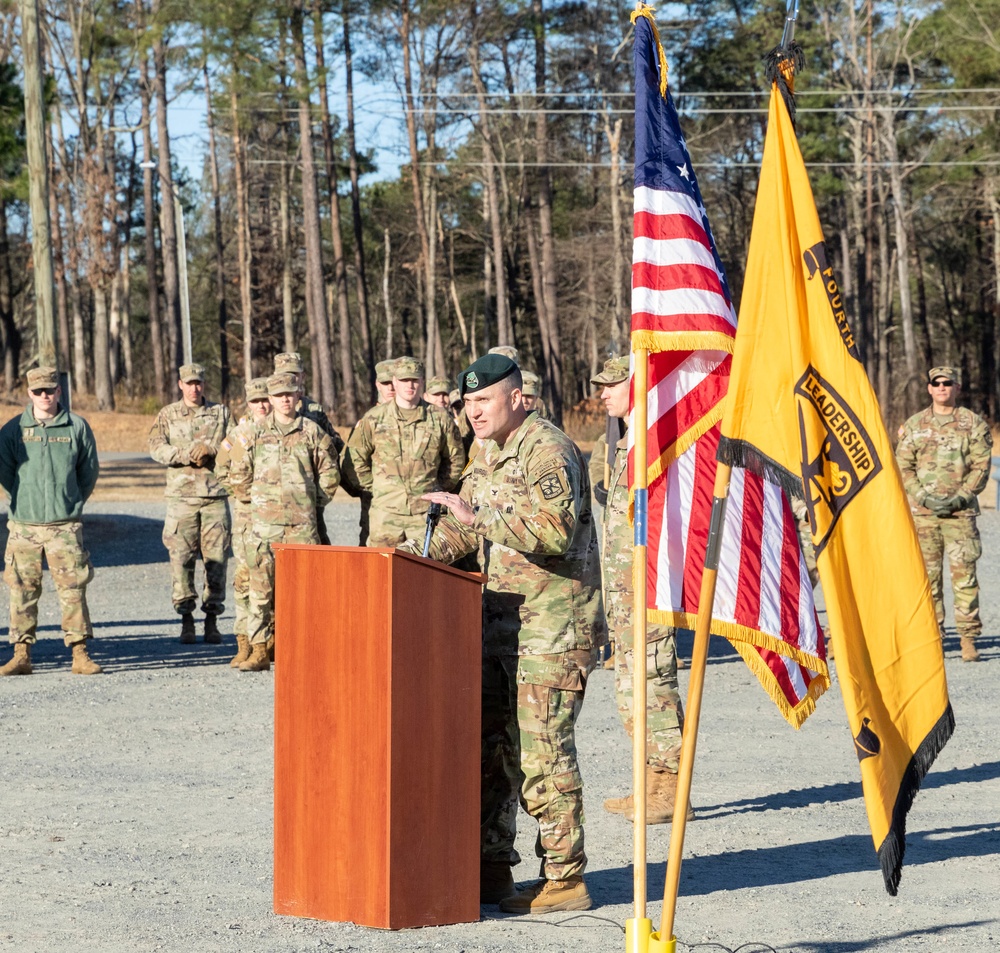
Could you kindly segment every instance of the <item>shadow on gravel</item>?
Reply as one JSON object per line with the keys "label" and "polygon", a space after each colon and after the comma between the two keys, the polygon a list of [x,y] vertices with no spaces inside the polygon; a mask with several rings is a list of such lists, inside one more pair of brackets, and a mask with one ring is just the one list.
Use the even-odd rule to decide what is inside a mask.
{"label": "shadow on gravel", "polygon": [[828,940],[800,942],[794,946],[795,953],[861,953],[861,951],[869,951],[876,946],[887,945],[893,941],[911,938],[929,939],[933,937],[944,937],[953,932],[998,922],[991,919],[960,922],[946,925],[932,926],[889,934],[879,934],[868,939],[852,941],[832,941]]}
{"label": "shadow on gravel", "polygon": [[[881,895],[882,887],[871,839],[869,835],[850,835],[805,843],[732,851],[727,853],[684,858],[681,874],[681,894],[686,897],[707,895],[715,892],[803,883],[841,874],[872,872],[873,888]],[[1000,826],[989,823],[907,833],[906,867],[935,863],[962,857],[1000,855]],[[630,903],[632,895],[631,866],[586,873],[588,884],[602,904]],[[649,901],[661,899],[658,895],[666,873],[665,862],[648,865],[648,883],[654,886]]]}
{"label": "shadow on gravel", "polygon": [[[718,664],[736,662],[743,662],[728,640],[718,636],[712,636],[709,643],[709,653],[708,660],[709,664]],[[693,631],[685,629],[678,629],[676,638],[678,656],[688,662],[691,658],[693,649],[694,637]]]}

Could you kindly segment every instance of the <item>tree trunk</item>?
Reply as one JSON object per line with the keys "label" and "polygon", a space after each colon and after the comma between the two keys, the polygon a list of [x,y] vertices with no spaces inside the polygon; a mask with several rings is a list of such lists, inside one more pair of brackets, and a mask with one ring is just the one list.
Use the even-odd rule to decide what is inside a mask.
{"label": "tree trunk", "polygon": [[221,372],[220,396],[223,402],[228,399],[230,387],[230,374],[228,340],[228,319],[225,289],[225,269],[220,186],[215,131],[214,112],[211,94],[209,73],[206,60],[203,64],[207,115],[207,125],[209,137],[209,156],[213,209],[213,222],[215,261],[215,293],[219,339],[219,353]]}
{"label": "tree trunk", "polygon": [[291,228],[289,202],[289,166],[283,163],[279,173],[279,202],[281,257],[281,285],[284,350],[288,352],[296,350],[295,339],[292,284],[291,239]]}
{"label": "tree trunk", "polygon": [[[59,330],[59,367],[68,372],[71,366],[71,340],[67,300],[64,249],[59,211],[58,192],[58,176],[51,122],[46,128],[47,150],[51,167],[49,181],[49,200],[57,322]],[[58,109],[53,105],[54,121],[59,121]]]}
{"label": "tree trunk", "polygon": [[232,125],[233,164],[236,188],[238,276],[241,308],[242,336],[242,359],[244,382],[253,379],[252,353],[253,349],[252,303],[249,219],[249,205],[247,191],[245,161],[236,88],[238,65],[233,62],[230,90]]}
{"label": "tree trunk", "polygon": [[131,286],[130,244],[125,241],[122,252],[121,293],[120,310],[121,330],[120,335],[122,359],[126,389],[130,397],[134,395],[135,385],[131,333],[130,294]]}
{"label": "tree trunk", "polygon": [[391,359],[393,351],[393,313],[390,298],[390,267],[391,249],[390,232],[388,226],[384,230],[384,260],[382,282],[383,300],[386,322],[386,341],[385,360]]}
{"label": "tree trunk", "polygon": [[150,340],[152,355],[155,393],[163,402],[169,399],[163,352],[163,330],[161,321],[155,232],[154,169],[149,165],[154,161],[151,122],[151,87],[147,55],[141,55],[141,81],[139,85],[141,101],[141,119],[143,142],[143,167],[144,240],[147,286],[147,299]]}
{"label": "tree trunk", "polygon": [[3,368],[5,393],[11,394],[16,386],[19,367],[22,338],[13,316],[13,289],[8,232],[7,206],[2,194],[0,194],[0,341],[2,341],[4,353]]}
{"label": "tree trunk", "polygon": [[109,290],[110,303],[109,316],[109,345],[108,350],[109,368],[112,387],[116,385],[120,378],[121,348],[121,274],[119,270],[112,278]]}
{"label": "tree trunk", "polygon": [[[986,202],[992,221],[992,258],[994,297],[992,304],[994,328],[994,367],[1000,367],[1000,197],[998,197],[998,183],[996,177],[988,176],[985,183]],[[991,389],[991,409],[995,418],[1000,409],[1000,379],[995,377],[990,383]]]}
{"label": "tree trunk", "polygon": [[95,284],[93,291],[94,311],[94,330],[93,341],[94,363],[94,391],[99,410],[114,410],[113,386],[110,373],[109,334],[109,320],[107,302],[107,288]]}
{"label": "tree trunk", "polygon": [[336,405],[336,395],[324,287],[322,259],[322,244],[318,194],[312,144],[309,93],[309,80],[306,63],[303,31],[304,19],[303,0],[294,0],[291,9],[291,32],[298,98],[298,121],[302,162],[303,231],[306,256],[306,304],[311,326],[315,329],[315,347],[318,352],[312,358],[319,363],[320,401],[330,408]]}
{"label": "tree trunk", "polygon": [[322,23],[322,0],[313,0],[312,7],[314,34],[316,71],[318,76],[322,137],[330,207],[331,239],[334,258],[333,272],[339,319],[339,349],[346,415],[348,422],[357,421],[358,406],[354,372],[346,270],[340,217],[339,198],[329,105]]}
{"label": "tree trunk", "polygon": [[622,220],[620,201],[621,178],[619,149],[623,124],[621,117],[615,120],[613,127],[605,114],[604,129],[610,153],[610,166],[609,177],[613,243],[613,270],[612,283],[613,305],[611,335],[611,343],[615,353],[620,355],[625,333],[625,258],[623,245]]}

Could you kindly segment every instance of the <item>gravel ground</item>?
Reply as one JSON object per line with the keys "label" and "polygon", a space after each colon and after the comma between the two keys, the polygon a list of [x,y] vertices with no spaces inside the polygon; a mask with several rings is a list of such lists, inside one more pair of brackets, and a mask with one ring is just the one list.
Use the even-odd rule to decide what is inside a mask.
{"label": "gravel ground", "polygon": [[[85,534],[97,572],[88,596],[97,634],[92,655],[106,667],[105,677],[72,677],[59,634],[56,600],[46,576],[35,676],[0,682],[0,863],[0,949],[30,951],[404,951],[608,951],[625,949],[620,926],[631,913],[631,824],[600,809],[602,799],[627,787],[630,754],[615,711],[611,672],[595,672],[577,732],[588,806],[588,883],[595,902],[594,918],[531,920],[498,917],[496,908],[484,908],[480,923],[393,933],[342,924],[278,917],[271,913],[273,676],[235,675],[226,664],[233,646],[180,645],[170,604],[168,567],[160,536],[164,506],[160,503],[93,503],[85,516]],[[953,629],[946,642],[947,666],[958,726],[910,813],[907,859],[899,898],[886,896],[868,830],[853,747],[836,683],[800,732],[789,729],[727,642],[713,640],[694,787],[698,818],[688,830],[676,927],[682,950],[703,944],[796,951],[992,951],[1000,940],[1000,750],[1000,716],[993,697],[1000,658],[1000,514],[983,515],[984,664],[961,664]],[[669,827],[649,828],[650,916],[658,924]],[[353,543],[357,509],[347,502],[327,509],[333,541]],[[522,816],[520,881],[533,880],[533,821]],[[0,620],[7,620],[6,589],[2,589]]]}

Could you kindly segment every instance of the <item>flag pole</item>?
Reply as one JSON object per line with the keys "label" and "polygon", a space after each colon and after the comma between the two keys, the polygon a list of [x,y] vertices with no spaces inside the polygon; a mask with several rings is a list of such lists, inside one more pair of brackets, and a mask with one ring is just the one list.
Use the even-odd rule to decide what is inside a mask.
{"label": "flag pole", "polygon": [[707,665],[711,620],[716,587],[720,547],[731,474],[731,466],[719,463],[716,473],[704,572],[702,577],[683,732],[679,771],[670,842],[660,932],[652,934],[649,950],[661,950],[671,953],[677,948],[673,932],[687,817],[697,740],[705,673]]}

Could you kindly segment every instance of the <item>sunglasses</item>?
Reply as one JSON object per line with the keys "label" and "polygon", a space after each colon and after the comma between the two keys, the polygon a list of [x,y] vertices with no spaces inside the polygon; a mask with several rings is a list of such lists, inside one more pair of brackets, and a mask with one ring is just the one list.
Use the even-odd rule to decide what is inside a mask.
{"label": "sunglasses", "polygon": [[947,379],[937,379],[932,382],[932,386],[937,387],[953,387],[955,383],[953,380]]}
{"label": "sunglasses", "polygon": [[42,395],[51,396],[55,394],[55,388],[39,388],[37,389],[31,389],[30,394],[34,396],[40,396]]}

